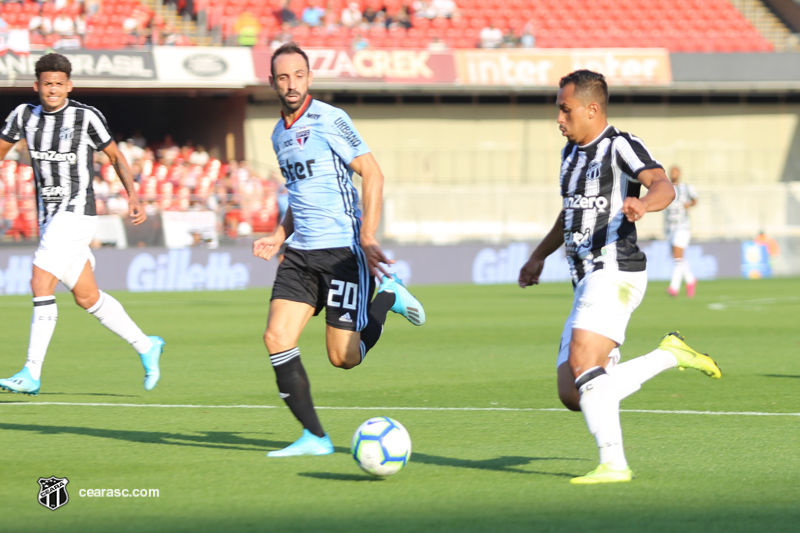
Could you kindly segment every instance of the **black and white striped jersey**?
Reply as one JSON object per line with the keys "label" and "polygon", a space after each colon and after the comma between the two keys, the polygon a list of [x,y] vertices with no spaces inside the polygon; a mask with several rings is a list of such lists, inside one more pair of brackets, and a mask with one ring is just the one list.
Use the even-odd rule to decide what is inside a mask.
{"label": "black and white striped jersey", "polygon": [[653,158],[641,139],[608,126],[600,136],[590,143],[580,146],[570,141],[562,151],[562,162],[560,179],[563,202],[562,219],[567,257],[574,283],[578,283],[585,276],[595,270],[604,269],[632,272],[644,271],[646,267],[646,257],[636,244],[637,237],[635,224],[627,221],[621,210],[626,196],[639,197],[641,184],[638,180],[639,173],[646,169],[663,168],[661,164]]}
{"label": "black and white striped jersey", "polygon": [[97,215],[92,183],[93,152],[104,149],[113,140],[104,116],[95,108],[70,99],[62,109],[51,113],[44,111],[41,105],[31,103],[19,105],[8,117],[0,135],[3,140],[14,143],[24,138],[27,143],[33,169],[38,202],[39,225],[44,226],[59,209],[86,215]]}

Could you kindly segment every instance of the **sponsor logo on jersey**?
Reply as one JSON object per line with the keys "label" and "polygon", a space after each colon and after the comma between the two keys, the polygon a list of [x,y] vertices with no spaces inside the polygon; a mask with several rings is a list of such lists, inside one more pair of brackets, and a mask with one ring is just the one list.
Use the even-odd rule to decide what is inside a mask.
{"label": "sponsor logo on jersey", "polygon": [[304,147],[310,137],[311,131],[309,128],[299,128],[295,136],[297,144],[302,148]]}
{"label": "sponsor logo on jersey", "polygon": [[77,154],[70,152],[60,152],[53,150],[41,151],[30,149],[30,155],[31,159],[40,161],[61,162],[67,162],[74,165],[77,161]]}
{"label": "sponsor logo on jersey", "polygon": [[74,128],[72,127],[61,127],[59,133],[59,138],[62,140],[72,140],[74,137]]}
{"label": "sponsor logo on jersey", "polygon": [[287,148],[292,147],[295,141],[291,139],[288,139],[283,142],[283,148]]}
{"label": "sponsor logo on jersey", "polygon": [[316,120],[320,118],[320,115],[318,114],[312,114],[310,113],[306,115],[309,119]]}
{"label": "sponsor logo on jersey", "polygon": [[588,166],[586,173],[586,180],[593,181],[599,179],[601,172],[602,162],[598,161],[592,161]]}
{"label": "sponsor logo on jersey", "polygon": [[45,186],[41,188],[41,197],[44,202],[57,202],[61,201],[64,197],[69,196],[70,192],[69,187],[65,186]]}
{"label": "sponsor logo on jersey", "polygon": [[582,259],[586,257],[589,254],[591,246],[591,232],[588,228],[580,232],[573,232],[569,233],[566,242],[566,250],[568,254],[578,255]]}
{"label": "sponsor logo on jersey", "polygon": [[609,205],[609,202],[607,198],[600,196],[585,196],[578,194],[577,195],[563,198],[563,209],[596,210],[602,212],[606,211]]}
{"label": "sponsor logo on jersey", "polygon": [[361,141],[357,135],[341,116],[334,121],[334,125],[341,133],[344,138],[352,147],[356,147],[360,145]]}

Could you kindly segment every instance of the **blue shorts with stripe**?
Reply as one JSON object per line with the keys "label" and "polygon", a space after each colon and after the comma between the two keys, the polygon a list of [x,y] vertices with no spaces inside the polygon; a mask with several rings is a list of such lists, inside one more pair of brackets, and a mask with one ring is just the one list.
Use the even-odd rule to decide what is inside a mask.
{"label": "blue shorts with stripe", "polygon": [[353,331],[361,331],[367,325],[369,304],[375,289],[375,278],[370,275],[365,256],[359,246],[315,250],[300,250],[289,247],[278,269],[271,296],[272,300],[279,299],[305,303],[315,308],[314,315],[318,315],[322,309],[326,308],[326,323],[335,328]]}

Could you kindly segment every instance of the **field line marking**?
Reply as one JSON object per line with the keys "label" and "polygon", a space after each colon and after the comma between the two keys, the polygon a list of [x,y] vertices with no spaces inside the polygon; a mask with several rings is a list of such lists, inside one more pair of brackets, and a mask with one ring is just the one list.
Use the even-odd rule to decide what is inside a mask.
{"label": "field line marking", "polygon": [[708,303],[707,308],[714,310],[723,310],[728,307],[734,307],[738,306],[743,307],[748,307],[757,306],[760,304],[769,304],[790,301],[795,301],[799,299],[799,297],[777,297],[773,298],[754,299],[744,300],[733,300]]}
{"label": "field line marking", "polygon": [[[20,405],[35,406],[67,406],[100,407],[162,408],[197,409],[278,409],[284,406],[266,405],[204,405],[182,404],[141,404],[119,403],[47,402],[0,402],[0,406]],[[316,406],[320,410],[342,410],[427,411],[454,411],[523,412],[568,412],[563,408],[516,408],[494,407],[364,407],[348,407]],[[620,412],[627,413],[700,415],[713,416],[783,416],[800,417],[800,413],[778,413],[746,411],[742,412],[732,411],[659,410],[645,409],[621,409]]]}

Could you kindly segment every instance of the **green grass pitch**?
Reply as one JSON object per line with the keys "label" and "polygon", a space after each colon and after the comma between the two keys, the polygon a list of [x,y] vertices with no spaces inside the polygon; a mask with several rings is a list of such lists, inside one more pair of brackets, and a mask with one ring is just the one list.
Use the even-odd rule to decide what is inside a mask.
{"label": "green grass pitch", "polygon": [[[664,283],[653,283],[629,325],[624,360],[652,351],[664,333],[678,328],[694,348],[711,353],[723,369],[723,379],[714,381],[695,371],[666,371],[621,404],[627,456],[637,477],[632,483],[600,486],[571,486],[568,479],[595,468],[598,453],[580,415],[562,410],[555,391],[555,357],[562,325],[572,303],[568,284],[549,284],[523,290],[513,286],[423,286],[412,288],[426,306],[429,323],[417,329],[395,314],[389,316],[383,338],[362,366],[346,372],[329,365],[324,351],[323,318],[313,319],[299,343],[322,421],[337,449],[332,456],[268,459],[265,452],[287,445],[299,436],[299,426],[279,398],[262,341],[269,291],[145,294],[121,293],[116,295],[147,333],[163,335],[167,342],[160,385],[149,394],[142,389],[142,370],[134,351],[75,305],[68,294],[58,294],[60,319],[44,369],[42,392],[37,398],[0,393],[0,530],[6,532],[57,531],[105,532],[216,531],[334,532],[697,531],[797,531],[800,514],[800,332],[800,279],[701,281],[695,300],[667,298]],[[362,421],[379,414],[394,417],[408,428],[415,448],[409,465],[394,477],[379,480],[362,473],[349,454],[350,436]],[[31,309],[29,297],[0,297],[0,374],[7,378],[24,363]],[[54,512],[37,503],[38,477],[68,477],[69,503]],[[80,489],[159,489],[159,498],[80,498]]]}

